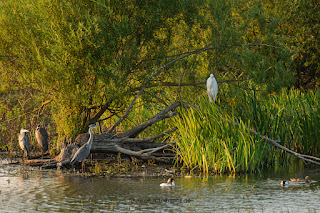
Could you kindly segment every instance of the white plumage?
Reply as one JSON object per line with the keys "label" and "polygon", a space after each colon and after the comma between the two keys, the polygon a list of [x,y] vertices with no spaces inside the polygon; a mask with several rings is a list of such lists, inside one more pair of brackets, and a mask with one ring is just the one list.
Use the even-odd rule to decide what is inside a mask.
{"label": "white plumage", "polygon": [[218,87],[217,82],[213,75],[214,74],[210,74],[210,76],[207,80],[207,92],[209,99],[210,103],[215,102],[216,96],[217,98]]}
{"label": "white plumage", "polygon": [[175,186],[175,183],[173,178],[169,178],[167,181],[167,183],[161,183],[160,186],[163,187],[171,187]]}

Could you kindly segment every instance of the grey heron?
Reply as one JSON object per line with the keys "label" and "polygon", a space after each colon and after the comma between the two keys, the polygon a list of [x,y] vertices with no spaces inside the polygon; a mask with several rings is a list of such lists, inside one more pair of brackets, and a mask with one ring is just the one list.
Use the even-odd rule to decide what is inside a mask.
{"label": "grey heron", "polygon": [[73,164],[79,161],[82,161],[88,157],[90,153],[91,146],[92,146],[93,139],[93,135],[92,130],[97,127],[99,127],[99,125],[98,125],[93,124],[89,126],[89,134],[90,136],[88,141],[80,147],[74,155],[70,162]]}
{"label": "grey heron", "polygon": [[41,125],[38,125],[35,131],[35,136],[39,147],[40,147],[42,154],[46,152],[47,150],[48,152],[48,134],[45,128],[40,126]]}
{"label": "grey heron", "polygon": [[24,156],[27,157],[28,157],[29,149],[30,147],[29,138],[27,134],[28,131],[29,133],[29,130],[23,128],[20,130],[19,139],[19,143],[20,147],[24,152]]}
{"label": "grey heron", "polygon": [[218,87],[217,82],[213,75],[214,74],[210,74],[210,76],[207,80],[207,92],[209,99],[210,103],[215,102],[216,96],[217,98]]}

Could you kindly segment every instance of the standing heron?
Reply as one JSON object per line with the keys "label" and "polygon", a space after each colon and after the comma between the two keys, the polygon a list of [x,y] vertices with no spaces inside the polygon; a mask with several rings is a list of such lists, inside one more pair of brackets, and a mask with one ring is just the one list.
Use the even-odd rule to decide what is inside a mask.
{"label": "standing heron", "polygon": [[35,131],[35,136],[39,147],[40,147],[42,154],[46,152],[47,150],[48,152],[48,134],[45,128],[40,126],[41,125],[38,125]]}
{"label": "standing heron", "polygon": [[71,164],[73,164],[79,161],[83,161],[84,160],[89,156],[91,147],[92,145],[93,139],[93,135],[92,130],[97,127],[99,127],[99,125],[98,125],[93,124],[89,126],[89,134],[90,136],[88,141],[80,147],[74,155],[72,159],[71,160]]}
{"label": "standing heron", "polygon": [[22,128],[20,131],[19,138],[19,142],[20,148],[24,151],[24,155],[27,159],[28,155],[30,146],[29,140],[29,136],[28,138],[27,132],[29,132],[29,130]]}
{"label": "standing heron", "polygon": [[207,80],[207,92],[209,99],[210,103],[215,102],[216,96],[217,98],[218,87],[217,82],[213,75],[214,74],[210,74],[210,76]]}

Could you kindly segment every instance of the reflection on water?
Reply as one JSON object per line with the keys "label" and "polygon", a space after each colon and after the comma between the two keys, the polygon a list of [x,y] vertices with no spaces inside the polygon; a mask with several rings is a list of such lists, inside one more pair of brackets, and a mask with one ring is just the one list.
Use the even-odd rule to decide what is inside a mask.
{"label": "reflection on water", "polygon": [[[223,175],[203,178],[198,177],[188,178],[175,178],[177,186],[173,188],[159,188],[159,183],[166,181],[167,177],[159,178],[124,178],[90,177],[75,176],[54,171],[39,171],[17,166],[0,165],[0,212],[20,212],[25,211],[30,212],[39,211],[43,212],[50,211],[80,211],[84,212],[109,211],[119,211],[173,212],[177,211],[196,212],[209,212],[216,211],[221,212],[225,211],[232,212],[313,212],[320,211],[320,176],[316,170],[306,170],[299,172],[292,172],[284,171],[276,173],[272,172],[256,175],[227,176]],[[280,187],[281,178],[288,179],[293,176],[303,177],[308,174],[314,182],[310,184],[289,184],[289,186]]]}

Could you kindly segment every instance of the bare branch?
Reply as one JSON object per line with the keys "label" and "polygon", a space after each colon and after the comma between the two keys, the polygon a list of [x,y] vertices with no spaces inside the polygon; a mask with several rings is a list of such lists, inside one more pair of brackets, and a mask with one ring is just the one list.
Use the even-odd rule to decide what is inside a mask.
{"label": "bare branch", "polygon": [[12,57],[19,58],[19,56],[9,55],[0,55],[0,57]]}
{"label": "bare branch", "polygon": [[[304,155],[293,151],[279,144],[280,140],[273,140],[263,135],[262,135],[255,131],[249,128],[245,127],[245,129],[249,130],[251,134],[257,135],[258,136],[264,140],[283,150],[296,157],[303,160],[305,163],[305,161],[319,165],[320,165],[320,163],[316,161],[313,161],[315,160],[319,160],[320,162],[320,158],[314,157],[315,156]],[[232,123],[235,125],[241,126],[240,125],[240,124],[236,122],[225,119],[227,122]],[[312,161],[311,159],[315,159],[313,160]],[[307,158],[311,158],[309,159]]]}
{"label": "bare branch", "polygon": [[18,57],[15,58],[3,64],[0,68],[2,68],[8,64],[18,59]]}
{"label": "bare branch", "polygon": [[[129,114],[135,102],[140,95],[147,87],[151,79],[163,69],[176,62],[180,60],[190,56],[196,54],[207,51],[224,47],[215,47],[212,45],[207,45],[209,46],[196,50],[183,54],[179,57],[171,61],[157,69],[147,80],[144,84],[140,91],[138,93],[133,100],[123,115],[113,126],[107,133],[108,134],[112,134],[115,129]],[[274,48],[278,48],[283,49],[283,48],[275,46],[262,43],[244,43],[246,44],[227,45],[226,48],[240,46],[265,46]],[[290,51],[292,50],[287,50]]]}
{"label": "bare branch", "polygon": [[34,112],[38,111],[38,117],[40,112],[44,107],[44,106],[50,103],[53,99],[49,99],[51,100],[44,101],[40,107],[36,109],[35,109],[32,111],[26,112],[16,117],[3,121],[4,122],[9,122],[15,120],[28,114],[34,113]]}

